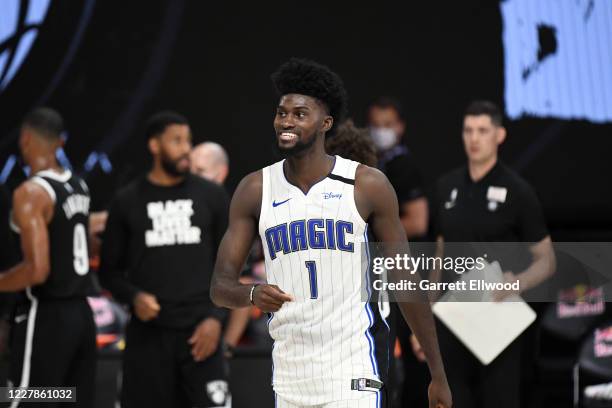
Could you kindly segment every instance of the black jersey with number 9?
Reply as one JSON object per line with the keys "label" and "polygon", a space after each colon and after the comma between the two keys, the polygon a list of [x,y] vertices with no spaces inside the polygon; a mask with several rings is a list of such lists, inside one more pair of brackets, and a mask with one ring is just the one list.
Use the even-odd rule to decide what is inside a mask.
{"label": "black jersey with number 9", "polygon": [[53,215],[48,225],[48,230],[50,265],[50,274],[45,282],[31,288],[32,294],[38,298],[45,299],[83,297],[91,294],[92,286],[89,270],[88,224],[90,197],[88,187],[84,181],[66,169],[62,174],[49,170],[37,172],[29,180],[43,187],[54,203]]}

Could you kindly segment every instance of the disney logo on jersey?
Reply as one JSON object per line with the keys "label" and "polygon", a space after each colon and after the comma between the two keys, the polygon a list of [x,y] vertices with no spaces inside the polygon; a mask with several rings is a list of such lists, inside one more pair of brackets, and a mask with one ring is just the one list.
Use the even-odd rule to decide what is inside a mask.
{"label": "disney logo on jersey", "polygon": [[321,194],[323,194],[323,198],[327,200],[328,199],[338,198],[339,200],[342,196],[342,194],[341,193],[325,192]]}
{"label": "disney logo on jersey", "polygon": [[180,199],[178,200],[168,200],[164,202],[149,202],[147,205],[147,215],[152,221],[152,230],[145,231],[145,243],[147,247],[152,247],[176,245],[197,244],[201,243],[201,229],[196,226],[192,226],[191,218],[194,213],[193,206],[193,201],[190,199]]}
{"label": "disney logo on jersey", "polygon": [[329,219],[311,219],[307,220],[297,220],[290,223],[283,223],[267,229],[265,232],[266,245],[271,259],[276,259],[277,253],[282,251],[283,254],[311,249],[322,249],[339,250],[349,252],[354,252],[354,238],[349,241],[349,236],[353,235],[353,223],[348,221]]}

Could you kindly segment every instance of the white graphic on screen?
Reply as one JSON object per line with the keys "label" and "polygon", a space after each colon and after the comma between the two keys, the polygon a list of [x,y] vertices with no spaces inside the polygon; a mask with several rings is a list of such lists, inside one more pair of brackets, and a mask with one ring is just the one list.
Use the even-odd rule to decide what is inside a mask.
{"label": "white graphic on screen", "polygon": [[[5,89],[14,77],[25,60],[38,34],[39,29],[47,13],[51,0],[31,0],[27,1],[13,0],[3,0],[0,9],[0,92]],[[25,7],[25,11],[20,9],[21,5]],[[20,15],[25,16],[20,19]]]}
{"label": "white graphic on screen", "polygon": [[503,38],[505,61],[505,102],[507,115],[513,120],[523,116],[548,117],[564,119],[582,119],[597,123],[612,121],[612,1],[608,0],[507,0],[501,3],[501,12],[503,20]]}
{"label": "white graphic on screen", "polygon": [[145,231],[145,243],[147,247],[153,247],[192,244],[197,244],[201,242],[201,232],[200,228],[196,226],[192,226],[191,218],[194,213],[193,206],[193,201],[190,199],[180,199],[178,200],[172,200],[153,202],[147,203],[147,215],[152,221],[152,229]]}

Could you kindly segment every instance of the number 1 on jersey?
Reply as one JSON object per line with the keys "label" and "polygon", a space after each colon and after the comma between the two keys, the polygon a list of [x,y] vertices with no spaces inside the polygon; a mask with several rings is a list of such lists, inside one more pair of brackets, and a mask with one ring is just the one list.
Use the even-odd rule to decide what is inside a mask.
{"label": "number 1 on jersey", "polygon": [[317,276],[316,265],[315,261],[305,261],[305,264],[309,274],[309,278],[311,295],[311,299],[317,299],[318,297]]}

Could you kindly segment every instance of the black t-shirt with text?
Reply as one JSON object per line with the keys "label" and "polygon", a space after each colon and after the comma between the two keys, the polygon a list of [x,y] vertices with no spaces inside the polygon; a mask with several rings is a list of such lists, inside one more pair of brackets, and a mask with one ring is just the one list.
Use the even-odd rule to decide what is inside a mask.
{"label": "black t-shirt with text", "polygon": [[100,276],[101,283],[120,301],[130,304],[138,291],[144,291],[155,295],[161,307],[159,316],[150,323],[165,327],[178,328],[192,327],[205,317],[223,318],[225,312],[212,304],[209,294],[211,276],[218,247],[227,227],[229,201],[226,192],[222,187],[193,175],[187,175],[183,181],[173,186],[161,186],[153,184],[145,177],[141,177],[120,191],[112,202],[102,244]]}

